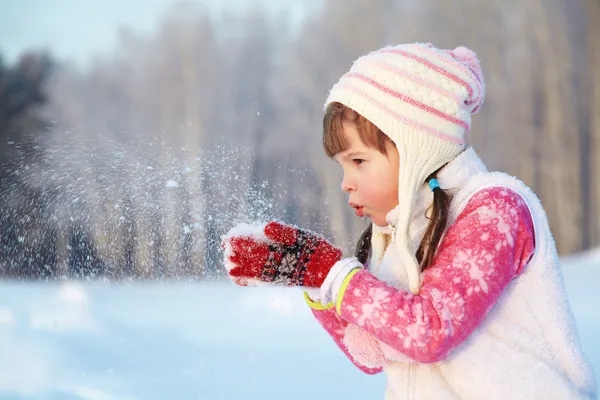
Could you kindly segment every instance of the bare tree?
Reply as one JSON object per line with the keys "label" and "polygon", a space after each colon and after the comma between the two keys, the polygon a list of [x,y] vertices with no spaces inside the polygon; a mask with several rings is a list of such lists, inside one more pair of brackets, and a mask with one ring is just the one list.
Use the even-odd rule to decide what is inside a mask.
{"label": "bare tree", "polygon": [[44,138],[48,155],[42,176],[49,183],[35,188],[47,191],[60,207],[44,212],[59,221],[46,239],[50,250],[44,257],[65,270],[69,256],[66,246],[82,223],[89,231],[88,239],[94,244],[108,276],[118,278],[131,275],[148,277],[201,276],[219,270],[219,237],[236,221],[276,217],[321,231],[343,247],[350,248],[366,224],[351,215],[340,187],[341,171],[322,151],[322,106],[329,89],[358,56],[385,45],[412,41],[431,42],[450,49],[463,44],[474,49],[481,59],[487,83],[487,98],[480,114],[475,117],[468,139],[491,169],[504,170],[531,185],[544,203],[561,255],[600,245],[600,185],[596,176],[600,166],[600,6],[596,0],[574,0],[483,2],[475,0],[373,1],[348,0],[342,8],[337,1],[327,0],[295,30],[269,18],[257,7],[217,20],[196,4],[179,3],[162,19],[156,35],[145,37],[122,29],[119,50],[112,59],[97,59],[89,71],[81,72],[64,65],[56,70],[51,87],[53,134]]}

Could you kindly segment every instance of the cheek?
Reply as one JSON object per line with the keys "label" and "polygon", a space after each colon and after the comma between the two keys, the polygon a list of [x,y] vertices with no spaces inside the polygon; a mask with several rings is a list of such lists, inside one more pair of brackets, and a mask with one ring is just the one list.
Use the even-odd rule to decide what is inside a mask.
{"label": "cheek", "polygon": [[397,179],[390,175],[384,176],[380,175],[373,176],[365,180],[364,187],[371,198],[372,203],[378,208],[389,211],[398,204],[398,186]]}
{"label": "cheek", "polygon": [[390,209],[394,208],[398,203],[398,188],[397,184],[387,184],[381,194],[382,202],[385,208]]}
{"label": "cheek", "polygon": [[399,181],[399,176],[398,169],[397,165],[393,165],[391,169],[392,170],[388,170],[389,174],[385,178],[385,183],[384,185],[386,189],[386,195],[391,201],[395,207],[398,203],[398,199],[399,195],[398,190],[399,184],[398,179]]}

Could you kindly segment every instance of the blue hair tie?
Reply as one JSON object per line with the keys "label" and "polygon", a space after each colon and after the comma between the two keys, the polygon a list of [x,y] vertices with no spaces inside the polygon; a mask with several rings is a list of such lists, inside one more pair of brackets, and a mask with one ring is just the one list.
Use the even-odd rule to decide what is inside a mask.
{"label": "blue hair tie", "polygon": [[439,182],[437,181],[438,180],[434,178],[429,180],[428,184],[431,190],[432,191],[433,191],[437,188],[440,188]]}

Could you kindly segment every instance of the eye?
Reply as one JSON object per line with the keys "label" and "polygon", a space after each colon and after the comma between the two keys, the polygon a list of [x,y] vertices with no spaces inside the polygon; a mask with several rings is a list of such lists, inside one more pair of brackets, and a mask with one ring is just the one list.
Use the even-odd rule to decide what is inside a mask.
{"label": "eye", "polygon": [[358,158],[354,158],[353,160],[352,158],[352,162],[356,165],[360,165],[364,162],[366,161],[363,159]]}

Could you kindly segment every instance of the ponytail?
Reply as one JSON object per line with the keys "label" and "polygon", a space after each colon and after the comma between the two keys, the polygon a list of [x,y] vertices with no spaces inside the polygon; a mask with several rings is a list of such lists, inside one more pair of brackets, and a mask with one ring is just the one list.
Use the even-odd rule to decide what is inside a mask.
{"label": "ponytail", "polygon": [[[419,247],[416,253],[416,257],[422,271],[426,270],[432,263],[439,244],[444,233],[447,223],[451,199],[452,196],[438,186],[433,189],[433,203],[431,209],[431,218],[429,224]],[[427,182],[436,177],[438,170],[433,173],[427,178]]]}
{"label": "ponytail", "polygon": [[370,254],[371,243],[372,233],[372,224],[368,224],[370,225],[364,230],[359,239],[355,251],[355,256],[363,265],[366,264]]}

